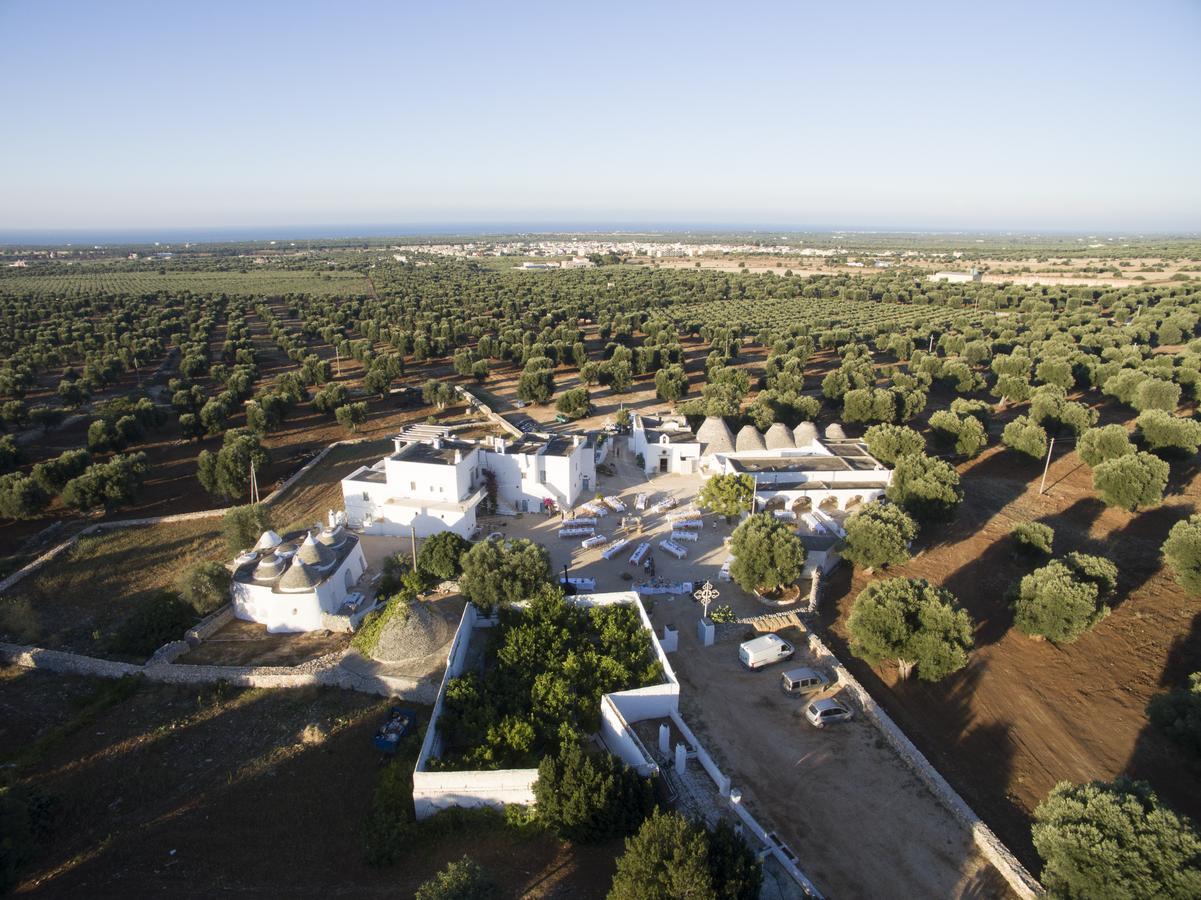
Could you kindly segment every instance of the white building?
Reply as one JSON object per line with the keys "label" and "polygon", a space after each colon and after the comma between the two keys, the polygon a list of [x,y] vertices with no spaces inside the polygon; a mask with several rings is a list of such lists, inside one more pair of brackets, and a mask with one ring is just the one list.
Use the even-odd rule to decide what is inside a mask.
{"label": "white building", "polygon": [[944,271],[935,273],[929,277],[929,281],[939,281],[953,283],[980,282],[982,279],[982,274],[977,269],[973,268],[967,272],[955,271]]}
{"label": "white building", "polygon": [[319,533],[301,532],[285,540],[272,531],[265,532],[253,550],[243,554],[234,561],[230,600],[237,618],[266,625],[269,632],[301,632],[318,630],[351,631],[363,610],[347,607],[347,599],[367,567],[359,540],[344,527],[338,525],[322,529]]}
{"label": "white building", "polygon": [[839,424],[829,425],[824,441],[812,423],[801,423],[794,431],[777,422],[762,434],[748,424],[735,436],[720,417],[708,417],[695,433],[678,420],[654,421],[634,415],[629,442],[632,454],[642,456],[645,473],[748,474],[755,480],[757,508],[786,509],[797,512],[828,505],[843,509],[881,497],[891,478],[891,471],[872,456],[863,441],[847,439]]}
{"label": "white building", "polygon": [[371,466],[362,467],[341,481],[348,523],[367,534],[408,535],[411,529],[422,538],[450,529],[468,539],[476,529],[478,505],[487,497],[490,483],[495,486],[497,507],[503,512],[534,512],[549,508],[571,508],[580,496],[596,488],[594,449],[583,436],[528,434],[513,440],[497,437],[481,442],[453,438],[448,428],[416,425],[394,439],[395,452]]}

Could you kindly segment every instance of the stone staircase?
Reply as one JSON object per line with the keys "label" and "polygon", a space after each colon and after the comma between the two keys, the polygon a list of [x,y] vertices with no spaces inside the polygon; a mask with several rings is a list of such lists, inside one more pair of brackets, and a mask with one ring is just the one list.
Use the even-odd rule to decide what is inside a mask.
{"label": "stone staircase", "polygon": [[736,619],[736,624],[750,626],[761,632],[772,632],[793,626],[800,628],[804,631],[804,626],[796,611],[768,613],[750,617],[744,617]]}

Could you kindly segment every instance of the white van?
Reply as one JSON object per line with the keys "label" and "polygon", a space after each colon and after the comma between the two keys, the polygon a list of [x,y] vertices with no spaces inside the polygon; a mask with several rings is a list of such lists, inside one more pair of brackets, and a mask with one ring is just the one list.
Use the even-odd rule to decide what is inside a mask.
{"label": "white van", "polygon": [[761,636],[741,644],[739,650],[740,661],[749,669],[757,669],[791,658],[794,653],[794,647],[774,633]]}

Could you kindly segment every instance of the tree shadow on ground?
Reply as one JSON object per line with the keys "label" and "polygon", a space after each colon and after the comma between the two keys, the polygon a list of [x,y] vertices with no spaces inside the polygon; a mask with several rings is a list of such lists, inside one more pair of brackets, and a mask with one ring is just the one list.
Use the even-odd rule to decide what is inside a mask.
{"label": "tree shadow on ground", "polygon": [[[1147,720],[1140,732],[1124,770],[1130,777],[1148,782],[1168,805],[1201,823],[1201,758],[1171,739]],[[1189,673],[1201,671],[1201,612],[1192,618],[1189,632],[1175,639],[1160,676],[1159,686],[1165,691],[1187,686]],[[1144,709],[1135,709],[1134,714],[1145,715]]]}
{"label": "tree shadow on ground", "polygon": [[[1036,871],[1038,862],[1030,839],[1027,813],[1013,800],[1010,786],[1015,774],[1016,750],[1009,723],[1002,721],[977,721],[972,699],[988,668],[988,661],[974,656],[968,666],[937,683],[924,682],[915,677],[891,684],[891,672],[886,666],[874,667],[853,655],[846,640],[827,626],[822,635],[840,659],[920,751],[959,794],[1027,866]],[[996,886],[991,878],[983,877],[971,896],[997,896]],[[979,779],[978,772],[982,767],[991,773],[988,779]],[[936,717],[929,716],[928,709],[939,709]],[[977,787],[986,782],[988,790]]]}
{"label": "tree shadow on ground", "polygon": [[1166,506],[1162,505],[1136,514],[1123,528],[1112,533],[1096,553],[1116,561],[1119,573],[1116,599],[1112,605],[1116,607],[1141,589],[1161,568],[1161,547],[1173,525],[1193,513],[1193,506]]}

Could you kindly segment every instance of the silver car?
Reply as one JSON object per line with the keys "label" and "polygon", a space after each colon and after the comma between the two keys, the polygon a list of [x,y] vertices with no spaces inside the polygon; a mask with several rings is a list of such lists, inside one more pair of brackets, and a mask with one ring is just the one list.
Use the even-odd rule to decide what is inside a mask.
{"label": "silver car", "polygon": [[832,698],[827,698],[814,701],[805,708],[805,716],[812,725],[819,728],[832,724],[851,720],[854,715],[853,710],[837,700]]}

